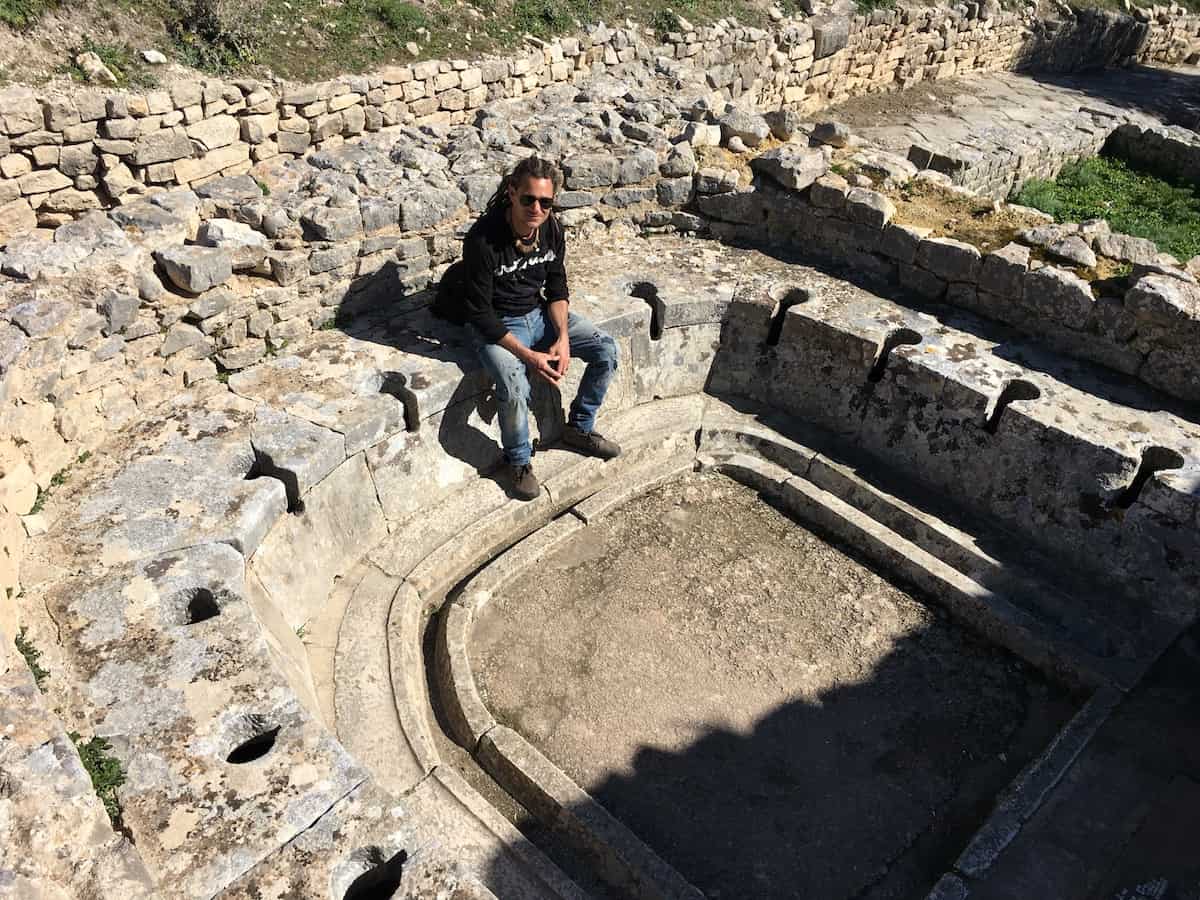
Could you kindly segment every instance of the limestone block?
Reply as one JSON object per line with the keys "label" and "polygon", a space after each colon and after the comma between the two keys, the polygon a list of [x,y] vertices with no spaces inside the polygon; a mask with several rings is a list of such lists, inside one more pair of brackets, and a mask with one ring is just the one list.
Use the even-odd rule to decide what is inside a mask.
{"label": "limestone block", "polygon": [[173,130],[162,130],[141,138],[136,143],[133,154],[133,162],[137,165],[147,165],[163,162],[170,162],[191,157],[193,152],[192,144],[186,136]]}
{"label": "limestone block", "polygon": [[0,159],[0,174],[7,178],[16,179],[26,175],[32,171],[33,166],[29,158],[21,153],[7,155]]}
{"label": "limestone block", "polygon": [[280,286],[287,286],[295,283],[309,274],[308,252],[304,250],[295,251],[273,251],[268,254],[267,259],[271,272],[272,277]]}
{"label": "limestone block", "polygon": [[812,28],[814,45],[813,54],[815,59],[819,60],[828,57],[847,46],[849,37],[850,24],[849,19],[843,16],[821,15],[809,19],[807,24]]}
{"label": "limestone block", "polygon": [[66,213],[77,214],[90,209],[97,209],[101,206],[99,200],[94,192],[71,189],[54,192],[46,197],[39,209],[40,218],[46,213]]}
{"label": "limestone block", "polygon": [[26,196],[30,195],[47,193],[72,187],[72,180],[57,170],[42,170],[29,173],[18,179],[18,183],[22,194]]}
{"label": "limestone block", "polygon": [[1124,303],[1126,309],[1138,316],[1175,329],[1183,328],[1194,333],[1200,330],[1200,287],[1177,278],[1158,274],[1151,274],[1140,277],[1125,294]]}
{"label": "limestone block", "polygon": [[786,144],[767,151],[751,161],[751,169],[770,178],[782,186],[794,190],[801,190],[808,187],[827,171],[829,164],[825,154],[818,149]]}
{"label": "limestone block", "polygon": [[721,323],[664,328],[660,340],[652,340],[647,332],[639,332],[632,337],[632,366],[636,402],[641,403],[660,398],[686,396],[703,391],[717,351],[720,346]]}
{"label": "limestone block", "polygon": [[1019,300],[1023,296],[1026,274],[1028,270],[1030,258],[1030,248],[1018,243],[1013,242],[987,254],[984,258],[979,277],[979,289],[1006,299]]}
{"label": "limestone block", "polygon": [[343,128],[342,133],[347,136],[360,134],[365,130],[366,118],[366,112],[362,106],[354,106],[347,109],[342,112],[343,120]]}
{"label": "limestone block", "polygon": [[584,189],[610,186],[616,183],[619,170],[619,161],[610,154],[596,153],[571,156],[564,160],[563,165],[566,186],[570,189]]}
{"label": "limestone block", "polygon": [[361,233],[363,228],[362,217],[358,206],[346,207],[321,207],[305,214],[301,217],[301,224],[314,239],[326,241],[337,241],[352,237]]}
{"label": "limestone block", "polygon": [[866,225],[873,228],[882,228],[889,223],[896,210],[894,203],[883,194],[866,188],[852,188],[846,196],[846,213],[850,221]]}
{"label": "limestone block", "polygon": [[29,231],[37,227],[37,216],[26,199],[21,198],[4,203],[0,203],[0,244],[7,242],[12,237]]}
{"label": "limestone block", "polygon": [[32,90],[22,87],[9,87],[0,92],[0,122],[3,126],[3,131],[9,135],[20,135],[45,127],[45,117],[41,106]]}
{"label": "limestone block", "polygon": [[341,112],[318,116],[312,123],[311,129],[312,141],[319,142],[342,132],[344,125],[344,118]]}
{"label": "limestone block", "polygon": [[264,262],[270,246],[266,237],[246,224],[228,219],[218,218],[201,223],[197,236],[197,242],[205,246],[222,248],[231,254],[231,266],[234,271],[242,271],[255,268]]}
{"label": "limestone block", "polygon": [[181,246],[165,248],[155,251],[155,257],[173,283],[182,290],[196,294],[226,282],[232,276],[232,255],[226,250],[208,247]]}
{"label": "limestone block", "polygon": [[92,143],[88,142],[69,146],[62,148],[58,166],[63,173],[70,177],[94,174],[99,163],[99,159]]}
{"label": "limestone block", "polygon": [[414,231],[421,230],[437,225],[458,212],[466,202],[466,196],[456,188],[440,189],[421,185],[402,194],[399,198],[399,225],[405,231]]}
{"label": "limestone block", "polygon": [[849,127],[842,123],[834,121],[828,121],[817,124],[811,135],[812,139],[824,144],[840,148],[848,146],[851,139],[851,135]]}
{"label": "limestone block", "polygon": [[695,189],[698,194],[715,194],[733,191],[737,189],[739,178],[738,171],[713,168],[700,168],[695,177]]}
{"label": "limestone block", "polygon": [[1159,252],[1157,246],[1150,240],[1117,233],[1101,234],[1096,238],[1095,245],[1096,252],[1104,256],[1121,261],[1137,264],[1145,264],[1154,262]]}
{"label": "limestone block", "polygon": [[[216,355],[217,362],[227,371],[237,371],[248,367],[261,360],[266,354],[267,349],[265,342],[258,337],[254,337],[236,346],[223,350]],[[263,326],[260,336],[265,336],[269,325],[269,314],[267,314],[267,322]]]}
{"label": "limestone block", "polygon": [[740,139],[746,147],[756,147],[770,136],[770,128],[764,117],[756,113],[739,109],[733,109],[721,116],[717,123],[721,128],[723,140],[727,142],[734,138]]}
{"label": "limestone block", "polygon": [[210,152],[198,158],[177,160],[174,164],[176,180],[182,184],[189,184],[200,179],[210,177],[240,164],[249,162],[249,146],[239,142]]}
{"label": "limestone block", "polygon": [[666,207],[683,206],[692,199],[693,181],[692,177],[681,177],[679,178],[666,178],[658,182],[656,186],[656,193],[659,204]]}
{"label": "limestone block", "polygon": [[[335,578],[346,572],[362,556],[386,536],[387,526],[363,455],[358,452],[302,496],[304,510],[281,519],[263,542],[251,561],[254,571],[293,627],[299,626],[319,613],[328,599]],[[306,561],[302,568],[294,564],[298,557]]]}
{"label": "limestone block", "polygon": [[916,260],[917,265],[948,281],[976,282],[981,265],[981,254],[977,248],[967,243],[947,238],[926,238],[919,246]]}
{"label": "limestone block", "polygon": [[0,447],[0,509],[4,509],[12,514],[23,516],[30,512],[37,498],[38,486],[32,469],[18,448],[10,441],[5,441]]}
{"label": "limestone block", "polygon": [[1089,283],[1072,272],[1048,265],[1028,273],[1025,278],[1024,297],[1025,305],[1032,308],[1036,314],[1044,316],[1051,321],[1077,329],[1085,329],[1096,302]]}
{"label": "limestone block", "polygon": [[1078,235],[1069,235],[1050,243],[1046,248],[1047,254],[1054,259],[1078,266],[1089,268],[1096,266],[1097,259],[1095,254],[1085,240]]}
{"label": "limestone block", "polygon": [[617,180],[617,185],[623,185],[636,184],[654,175],[658,169],[658,158],[656,152],[648,148],[642,148],[620,159]]}
{"label": "limestone block", "polygon": [[38,486],[44,489],[49,487],[54,476],[74,459],[74,452],[58,433],[55,426],[56,409],[50,402],[40,401],[19,406],[10,413],[8,420],[11,436],[19,442]]}

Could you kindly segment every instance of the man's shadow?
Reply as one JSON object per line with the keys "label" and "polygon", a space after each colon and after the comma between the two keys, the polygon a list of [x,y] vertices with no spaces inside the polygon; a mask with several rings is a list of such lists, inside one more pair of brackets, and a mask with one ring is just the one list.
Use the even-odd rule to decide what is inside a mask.
{"label": "man's shadow", "polygon": [[[437,318],[431,310],[438,282],[413,283],[401,264],[392,261],[373,274],[356,280],[339,304],[334,328],[358,340],[381,344],[412,358],[412,365],[401,359],[395,369],[384,372],[380,392],[395,396],[404,407],[408,432],[418,432],[418,440],[427,440],[431,432],[444,452],[470,467],[479,475],[508,489],[498,423],[498,405],[495,386],[481,365],[469,327]],[[560,441],[566,420],[560,389],[531,376],[530,429],[534,452]]]}

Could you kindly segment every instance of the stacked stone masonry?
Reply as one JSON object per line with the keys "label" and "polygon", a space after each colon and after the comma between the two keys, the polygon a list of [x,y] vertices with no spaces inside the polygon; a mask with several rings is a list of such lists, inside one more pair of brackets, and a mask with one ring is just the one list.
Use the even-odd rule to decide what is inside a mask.
{"label": "stacked stone masonry", "polygon": [[463,124],[486,102],[528,95],[549,84],[570,83],[638,59],[670,76],[699,68],[712,88],[761,106],[796,105],[804,114],[851,96],[970,72],[1033,67],[1050,72],[1140,62],[1179,62],[1192,54],[1200,21],[1169,8],[1141,14],[1145,20],[1088,12],[1066,21],[1042,20],[972,4],[967,14],[948,10],[877,10],[869,16],[821,16],[785,21],[772,31],[720,25],[667,35],[664,44],[652,45],[635,29],[591,28],[581,37],[536,43],[514,59],[427,61],[324,83],[282,87],[250,80],[187,80],[145,94],[89,92],[47,97],[22,87],[0,91],[0,240],[37,227],[54,228],[90,210],[128,202],[157,186],[200,186],[214,178],[247,172],[257,163],[331,147],[365,133],[400,124]]}

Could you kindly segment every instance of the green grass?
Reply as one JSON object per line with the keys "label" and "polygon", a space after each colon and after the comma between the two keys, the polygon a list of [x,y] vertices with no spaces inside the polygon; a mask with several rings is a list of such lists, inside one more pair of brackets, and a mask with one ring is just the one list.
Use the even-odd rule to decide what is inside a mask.
{"label": "green grass", "polygon": [[119,760],[109,754],[112,745],[103,737],[95,736],[85,742],[77,732],[71,732],[69,736],[75,746],[83,764],[91,779],[94,791],[101,800],[114,828],[119,829],[123,828],[121,808],[115,791],[127,778]]}
{"label": "green grass", "polygon": [[1055,181],[1031,180],[1013,198],[1014,202],[1044,211],[1060,222],[1077,222],[1092,218],[1105,218],[1113,230],[1153,240],[1160,249],[1184,261],[1200,253],[1200,187],[1181,181],[1170,181],[1114,158],[1098,157],[1066,166]]}
{"label": "green grass", "polygon": [[[545,39],[579,32],[584,24],[603,21],[615,27],[629,17],[662,33],[677,29],[679,15],[697,25],[730,16],[747,25],[762,24],[763,16],[748,0],[647,0],[633,8],[620,0],[434,0],[420,5],[406,0],[266,0],[256,5],[254,17],[239,15],[227,0],[185,0],[175,5],[162,0],[137,0],[163,18],[181,61],[207,72],[224,75],[267,69],[282,77],[303,81],[368,70],[390,63],[508,51],[522,46],[526,34]],[[419,48],[416,56],[409,51],[411,44]]]}
{"label": "green grass", "polygon": [[32,675],[39,690],[44,692],[43,682],[48,678],[50,673],[39,664],[41,653],[26,637],[26,627],[22,626],[18,631],[14,641],[16,648],[24,659]]}
{"label": "green grass", "polygon": [[58,6],[58,0],[0,0],[0,22],[17,29],[24,29],[35,23],[44,13]]}

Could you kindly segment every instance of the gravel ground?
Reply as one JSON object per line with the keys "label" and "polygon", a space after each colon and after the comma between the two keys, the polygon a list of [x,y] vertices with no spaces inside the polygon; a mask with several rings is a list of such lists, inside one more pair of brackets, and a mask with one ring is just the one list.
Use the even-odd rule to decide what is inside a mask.
{"label": "gravel ground", "polygon": [[472,654],[485,700],[498,719],[518,730],[711,897],[910,897],[936,879],[990,809],[995,794],[1049,739],[1071,710],[1070,702],[1005,653],[974,639],[936,612],[796,524],[745,488],[721,475],[688,475],[667,483],[584,530],[491,605],[476,626]]}

